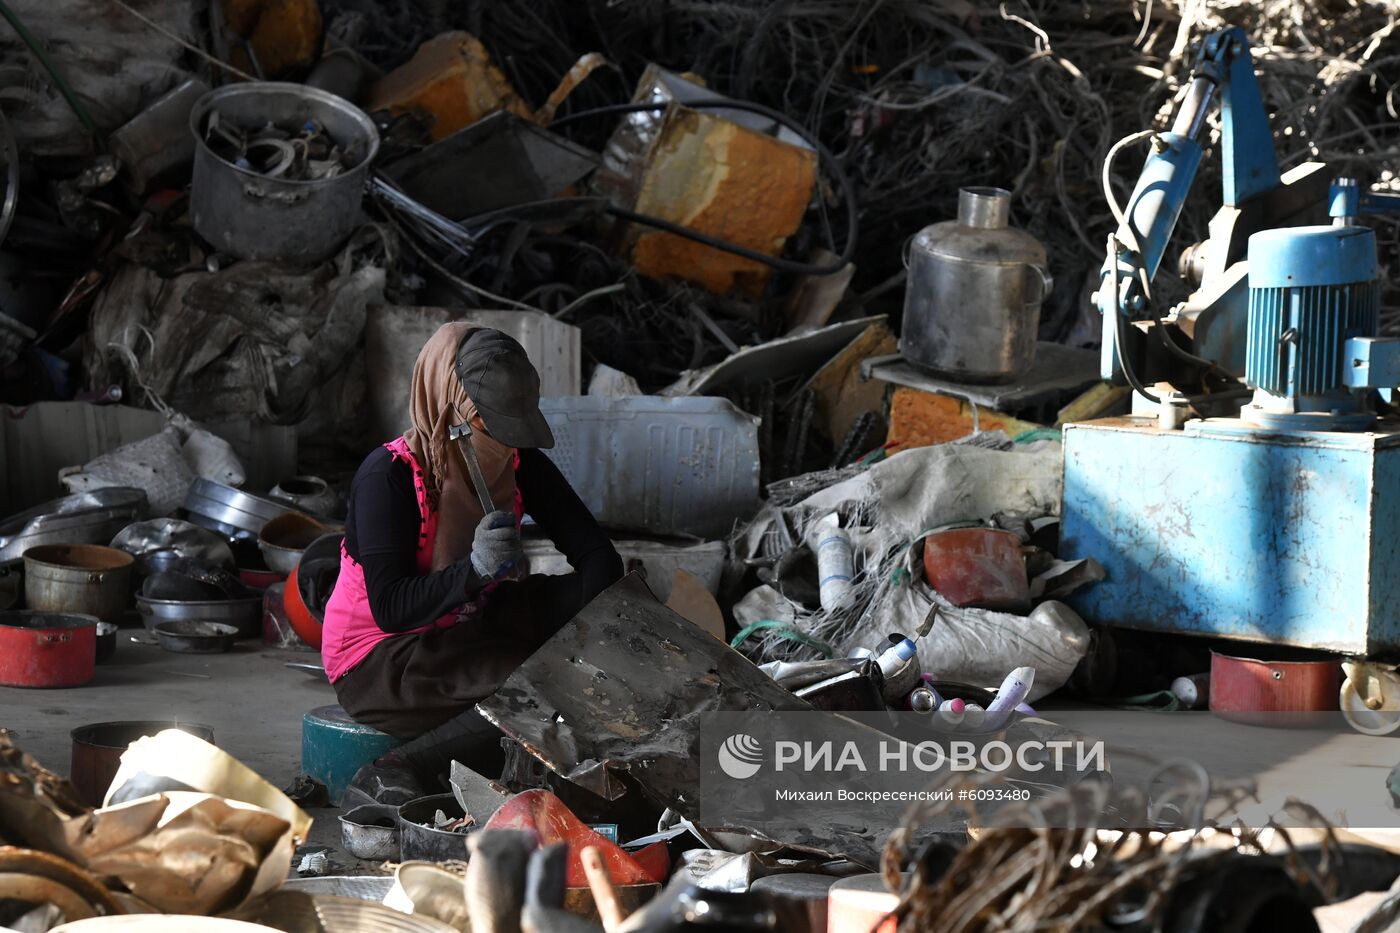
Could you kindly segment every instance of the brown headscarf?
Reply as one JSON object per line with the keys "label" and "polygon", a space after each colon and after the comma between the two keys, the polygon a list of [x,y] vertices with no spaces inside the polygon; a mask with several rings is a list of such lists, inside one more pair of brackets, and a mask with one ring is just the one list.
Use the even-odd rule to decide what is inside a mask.
{"label": "brown headscarf", "polygon": [[472,420],[474,431],[470,438],[494,502],[499,510],[512,511],[515,498],[514,450],[487,436],[477,415],[475,403],[468,397],[454,370],[455,359],[460,342],[478,326],[460,322],[444,324],[423,346],[416,361],[411,383],[409,412],[412,427],[403,435],[421,469],[430,505],[437,510],[437,524],[432,569],[436,571],[469,555],[476,527],[484,515],[461,452],[449,436],[449,429],[464,420]]}

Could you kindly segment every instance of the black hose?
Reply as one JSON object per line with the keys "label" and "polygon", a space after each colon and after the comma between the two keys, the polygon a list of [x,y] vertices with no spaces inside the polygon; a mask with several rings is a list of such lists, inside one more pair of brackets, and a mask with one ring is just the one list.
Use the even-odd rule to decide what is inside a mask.
{"label": "black hose", "polygon": [[[731,109],[756,113],[769,118],[793,131],[817,152],[820,163],[839,188],[847,218],[845,242],[836,260],[826,265],[809,264],[773,257],[732,242],[709,236],[679,224],[615,207],[608,208],[608,212],[623,219],[660,229],[669,233],[764,264],[782,272],[812,276],[833,274],[844,268],[853,258],[858,234],[857,204],[853,185],[832,153],[800,124],[782,112],[756,103],[738,100],[688,102],[681,105],[693,109]],[[549,125],[551,129],[590,116],[664,110],[672,101],[612,105],[581,111],[557,118]],[[828,244],[831,252],[838,253],[834,239]]]}

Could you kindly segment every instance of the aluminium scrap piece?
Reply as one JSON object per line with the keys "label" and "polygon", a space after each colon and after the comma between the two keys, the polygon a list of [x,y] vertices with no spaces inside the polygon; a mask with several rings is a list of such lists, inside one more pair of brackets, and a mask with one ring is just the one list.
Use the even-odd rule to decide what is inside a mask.
{"label": "aluminium scrap piece", "polygon": [[[636,574],[630,574],[600,595],[509,677],[501,688],[477,707],[486,717],[565,779],[609,799],[618,799],[633,781],[656,803],[690,818],[699,812],[702,769],[699,732],[706,713],[769,711],[811,711],[811,707],[778,685],[737,652],[660,603]],[[881,828],[839,813],[833,820],[821,812],[802,813],[800,826],[784,824],[780,835],[745,822],[709,828],[770,838],[777,844],[812,852],[841,855],[874,866],[884,839]],[[829,724],[832,734],[865,728],[832,715]]]}

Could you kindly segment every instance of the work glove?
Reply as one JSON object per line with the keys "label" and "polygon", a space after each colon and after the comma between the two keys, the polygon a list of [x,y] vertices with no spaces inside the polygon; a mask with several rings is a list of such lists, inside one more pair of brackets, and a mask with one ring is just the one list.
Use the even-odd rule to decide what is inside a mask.
{"label": "work glove", "polygon": [[523,551],[519,529],[513,514],[503,511],[496,511],[486,515],[477,526],[472,544],[471,561],[473,568],[479,576],[492,579],[504,574],[523,561]]}

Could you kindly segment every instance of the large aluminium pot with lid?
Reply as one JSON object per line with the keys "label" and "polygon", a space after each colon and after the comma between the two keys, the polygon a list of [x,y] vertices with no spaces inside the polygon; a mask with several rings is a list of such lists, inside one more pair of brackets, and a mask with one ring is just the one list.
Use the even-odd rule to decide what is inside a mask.
{"label": "large aluminium pot with lid", "polygon": [[908,362],[954,381],[981,383],[1007,382],[1025,374],[1033,364],[1041,303],[1052,287],[1043,245],[1029,234],[1009,227],[1010,192],[997,188],[978,187],[960,189],[958,219],[925,227],[910,242],[901,349]]}

